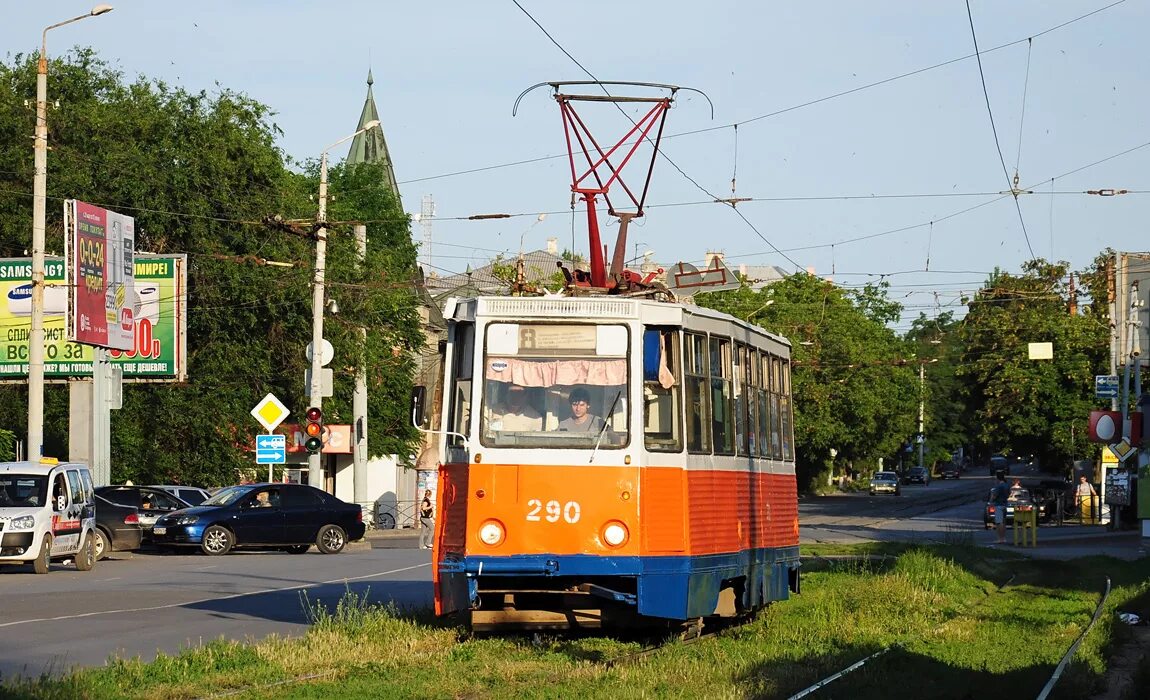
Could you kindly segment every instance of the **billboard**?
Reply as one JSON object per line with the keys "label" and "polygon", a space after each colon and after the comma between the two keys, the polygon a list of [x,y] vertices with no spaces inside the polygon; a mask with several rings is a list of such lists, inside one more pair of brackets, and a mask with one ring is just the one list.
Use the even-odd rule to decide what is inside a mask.
{"label": "billboard", "polygon": [[[125,299],[131,299],[132,327],[130,346],[125,350],[113,349],[108,352],[110,360],[122,369],[125,382],[178,382],[187,380],[186,357],[186,274],[186,255],[133,255],[133,288],[125,291]],[[28,342],[31,308],[31,259],[0,259],[0,382],[25,382],[28,372]],[[65,381],[69,378],[90,376],[92,371],[93,346],[69,340],[65,320],[68,299],[65,261],[60,258],[46,257],[44,329],[45,339],[45,375],[48,380]]]}
{"label": "billboard", "polygon": [[133,315],[139,301],[132,297],[134,291],[134,219],[78,200],[65,200],[65,263],[71,284],[69,338],[80,343],[128,351],[134,346],[135,324]]}

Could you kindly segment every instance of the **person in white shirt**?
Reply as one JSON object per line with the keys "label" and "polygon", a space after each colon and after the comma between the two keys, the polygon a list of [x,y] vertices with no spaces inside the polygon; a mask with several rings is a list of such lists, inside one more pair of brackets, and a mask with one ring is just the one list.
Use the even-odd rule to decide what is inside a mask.
{"label": "person in white shirt", "polygon": [[528,403],[527,388],[513,384],[507,387],[504,398],[504,412],[500,415],[493,418],[491,428],[500,431],[542,431],[542,416]]}

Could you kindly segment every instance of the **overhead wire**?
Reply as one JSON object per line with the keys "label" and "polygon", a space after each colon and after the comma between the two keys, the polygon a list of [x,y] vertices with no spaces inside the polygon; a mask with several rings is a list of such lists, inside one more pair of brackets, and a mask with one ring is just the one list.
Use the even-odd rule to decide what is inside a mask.
{"label": "overhead wire", "polygon": [[978,48],[977,39],[969,0],[966,0],[966,6],[977,62],[981,84],[997,151],[1007,183],[1007,187],[1011,190],[1024,238],[1032,259],[1036,258],[1031,245],[1019,202],[1017,185],[1012,182],[1003,155],[990,102],[980,54]]}

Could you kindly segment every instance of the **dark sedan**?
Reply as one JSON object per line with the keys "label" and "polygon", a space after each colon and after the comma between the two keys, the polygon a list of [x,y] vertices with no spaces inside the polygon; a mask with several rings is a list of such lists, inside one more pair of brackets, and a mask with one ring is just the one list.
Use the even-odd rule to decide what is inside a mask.
{"label": "dark sedan", "polygon": [[361,508],[307,485],[266,483],[234,486],[223,489],[200,505],[165,515],[156,521],[152,537],[158,546],[198,546],[207,555],[222,555],[237,547],[281,549],[296,554],[305,553],[313,543],[324,554],[340,553],[348,541],[361,540],[365,531]]}
{"label": "dark sedan", "polygon": [[96,560],[101,560],[114,551],[133,551],[140,548],[142,539],[142,529],[139,522],[138,512],[135,507],[118,504],[97,495],[95,499],[95,514],[96,526],[94,547]]}
{"label": "dark sedan", "polygon": [[124,485],[111,485],[96,488],[95,493],[106,500],[121,505],[135,508],[138,512],[139,524],[143,531],[144,541],[151,541],[153,527],[157,519],[163,515],[189,507],[190,504],[160,488],[146,486]]}

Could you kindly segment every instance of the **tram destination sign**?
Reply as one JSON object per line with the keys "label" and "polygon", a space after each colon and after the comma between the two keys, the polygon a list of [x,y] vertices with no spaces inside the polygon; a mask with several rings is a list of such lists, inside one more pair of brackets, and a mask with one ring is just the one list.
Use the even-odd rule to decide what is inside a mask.
{"label": "tram destination sign", "polygon": [[[120,367],[126,382],[179,382],[187,379],[186,358],[186,256],[137,254],[134,261],[133,325],[132,346],[126,350],[108,350],[112,364]],[[28,340],[31,322],[31,259],[0,259],[0,350],[0,382],[25,382],[28,374]],[[45,376],[50,381],[65,381],[69,378],[90,376],[92,371],[93,347],[69,341],[65,315],[68,302],[64,259],[49,256],[45,261],[44,325],[45,343]]]}

